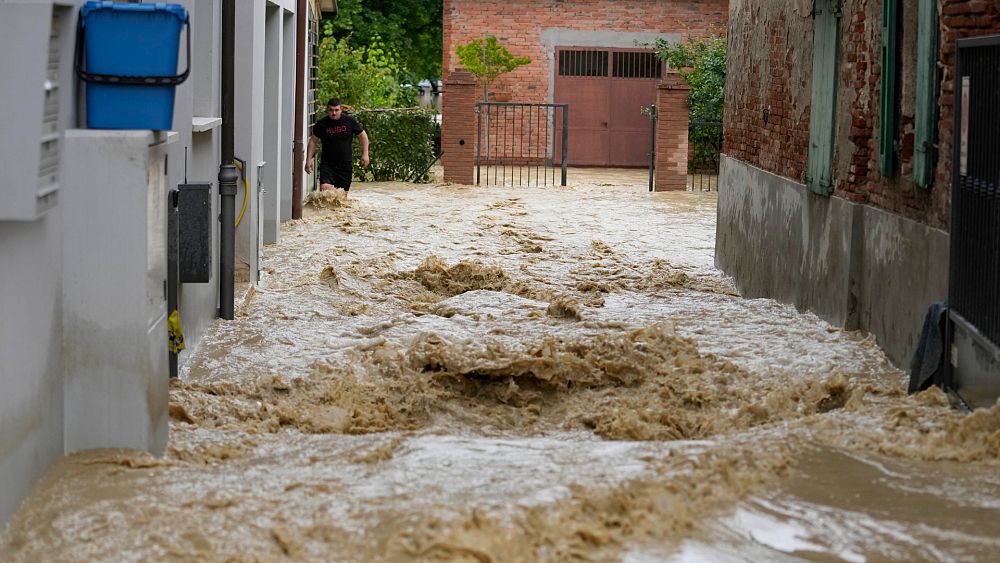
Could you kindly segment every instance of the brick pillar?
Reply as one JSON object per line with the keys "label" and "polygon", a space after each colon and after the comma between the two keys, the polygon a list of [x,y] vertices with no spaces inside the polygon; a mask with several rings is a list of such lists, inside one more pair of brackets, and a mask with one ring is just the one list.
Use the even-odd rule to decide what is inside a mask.
{"label": "brick pillar", "polygon": [[686,190],[687,186],[689,112],[686,102],[691,87],[677,73],[670,73],[659,83],[657,99],[658,119],[657,125],[654,187],[655,191]]}
{"label": "brick pillar", "polygon": [[474,184],[475,144],[476,121],[475,104],[478,100],[478,89],[473,75],[463,68],[459,67],[450,72],[444,86],[444,92],[442,96],[442,116],[441,147],[445,181],[469,185]]}

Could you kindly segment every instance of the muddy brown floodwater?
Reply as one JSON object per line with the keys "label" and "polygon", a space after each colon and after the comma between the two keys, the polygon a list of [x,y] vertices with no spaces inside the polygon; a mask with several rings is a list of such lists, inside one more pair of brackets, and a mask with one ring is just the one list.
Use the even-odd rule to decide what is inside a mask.
{"label": "muddy brown floodwater", "polygon": [[907,397],[904,374],[889,364],[870,335],[835,328],[814,316],[766,299],[743,299],[714,265],[715,193],[646,193],[643,179],[605,173],[567,187],[539,189],[388,183],[358,185],[347,204],[326,197],[307,207],[307,218],[286,224],[280,243],[265,248],[263,282],[238,307],[235,321],[216,323],[171,390],[170,448],[162,460],[134,451],[97,451],[64,457],[42,480],[0,539],[4,561],[490,561],[996,560],[1000,545],[1000,406],[963,418],[935,391]]}

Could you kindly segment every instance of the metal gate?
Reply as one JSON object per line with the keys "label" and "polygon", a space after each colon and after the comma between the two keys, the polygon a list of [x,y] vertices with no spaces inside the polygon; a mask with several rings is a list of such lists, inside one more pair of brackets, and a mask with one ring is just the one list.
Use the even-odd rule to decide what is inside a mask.
{"label": "metal gate", "polygon": [[569,142],[568,113],[568,104],[489,102],[480,102],[476,104],[477,122],[476,169],[476,184],[482,184],[535,186],[557,185],[557,170],[559,174],[558,184],[565,186],[567,182],[567,155]]}
{"label": "metal gate", "polygon": [[954,142],[949,284],[950,354],[949,384],[967,401],[978,406],[991,404],[1000,392],[1000,111],[1000,36],[958,40],[955,107],[955,130],[957,134]]}
{"label": "metal gate", "polygon": [[723,137],[723,124],[719,122],[693,121],[689,124],[688,177],[687,185],[689,190],[696,191],[710,191],[718,189],[718,179]]}
{"label": "metal gate", "polygon": [[553,81],[553,102],[570,104],[572,126],[570,165],[577,166],[645,167],[646,163],[646,140],[647,120],[640,110],[656,102],[658,86],[666,64],[658,59],[655,52],[649,49],[629,48],[557,46],[556,50]]}

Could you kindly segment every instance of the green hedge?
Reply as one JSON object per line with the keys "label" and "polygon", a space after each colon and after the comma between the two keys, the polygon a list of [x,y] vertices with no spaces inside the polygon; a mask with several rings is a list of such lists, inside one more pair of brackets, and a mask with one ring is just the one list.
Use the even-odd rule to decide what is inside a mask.
{"label": "green hedge", "polygon": [[[434,159],[434,140],[440,128],[433,120],[433,112],[420,108],[358,109],[353,115],[366,130],[370,143],[370,167],[366,169],[362,167],[360,160],[362,154],[359,141],[355,138],[355,157],[354,170],[356,179],[366,181],[408,181],[427,182],[430,176],[425,171]],[[414,177],[423,172],[419,177]]]}

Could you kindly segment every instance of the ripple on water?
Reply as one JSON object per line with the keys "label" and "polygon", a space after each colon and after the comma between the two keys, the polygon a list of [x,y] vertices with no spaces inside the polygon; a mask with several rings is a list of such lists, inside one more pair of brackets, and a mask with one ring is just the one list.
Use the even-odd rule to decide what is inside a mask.
{"label": "ripple on water", "polygon": [[216,321],[170,391],[171,442],[164,459],[127,451],[81,453],[61,459],[28,500],[0,541],[12,560],[226,559],[563,561],[574,560],[983,559],[997,551],[1000,482],[994,477],[1000,456],[1000,406],[962,418],[938,392],[906,397],[904,374],[889,365],[871,337],[832,327],[815,316],[766,299],[743,299],[714,264],[715,194],[646,194],[644,182],[630,177],[542,189],[388,183],[359,185],[348,200],[321,193],[302,219],[284,223],[281,241],[264,249],[264,279],[230,322]]}

